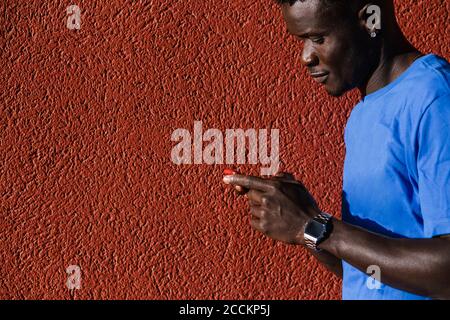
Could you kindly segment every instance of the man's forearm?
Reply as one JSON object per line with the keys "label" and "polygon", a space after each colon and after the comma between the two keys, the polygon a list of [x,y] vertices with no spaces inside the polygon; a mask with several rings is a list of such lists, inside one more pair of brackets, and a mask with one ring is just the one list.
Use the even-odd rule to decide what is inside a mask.
{"label": "man's forearm", "polygon": [[437,238],[429,239],[395,239],[382,236],[337,220],[333,218],[333,231],[328,239],[318,246],[338,259],[342,259],[365,273],[369,265],[377,265],[381,271],[381,282],[396,288],[420,295],[428,296],[436,298],[450,298],[450,240]]}
{"label": "man's forearm", "polygon": [[307,250],[323,265],[330,271],[340,278],[342,278],[343,273],[342,266],[342,260],[336,257],[330,253],[324,250],[317,252],[310,249]]}

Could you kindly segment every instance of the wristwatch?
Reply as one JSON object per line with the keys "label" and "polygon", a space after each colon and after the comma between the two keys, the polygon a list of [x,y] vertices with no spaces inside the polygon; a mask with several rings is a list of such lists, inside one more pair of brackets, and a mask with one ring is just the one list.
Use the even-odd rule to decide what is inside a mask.
{"label": "wristwatch", "polygon": [[322,211],[320,214],[319,214],[309,222],[306,224],[304,232],[304,238],[306,246],[311,249],[317,252],[322,250],[316,247],[327,238],[328,238],[332,230],[331,215]]}

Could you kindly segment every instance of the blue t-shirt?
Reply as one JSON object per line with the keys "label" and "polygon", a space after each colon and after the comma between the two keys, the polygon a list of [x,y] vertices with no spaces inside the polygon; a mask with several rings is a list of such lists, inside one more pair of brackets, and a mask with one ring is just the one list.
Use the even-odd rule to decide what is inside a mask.
{"label": "blue t-shirt", "polygon": [[[429,238],[450,233],[450,64],[442,58],[435,55],[429,54],[418,59],[395,80],[385,87],[367,96],[353,109],[345,130],[346,155],[344,165],[342,205],[342,216],[344,221],[383,235],[396,238]],[[369,275],[343,262],[343,299],[428,299],[383,284],[383,270],[381,270],[381,287],[373,290],[373,281],[367,282]]]}

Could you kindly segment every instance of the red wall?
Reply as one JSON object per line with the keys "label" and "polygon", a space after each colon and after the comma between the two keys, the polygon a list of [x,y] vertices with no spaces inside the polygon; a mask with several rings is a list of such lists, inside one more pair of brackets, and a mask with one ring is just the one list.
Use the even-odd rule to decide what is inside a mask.
{"label": "red wall", "polygon": [[[221,182],[223,165],[176,165],[171,162],[171,133],[178,128],[193,130],[194,120],[202,120],[204,128],[279,128],[282,169],[294,172],[319,200],[322,209],[340,216],[341,173],[344,154],[343,129],[350,110],[359,97],[355,91],[340,99],[331,98],[300,69],[298,44],[286,35],[280,11],[272,1],[217,0],[213,1],[46,1],[16,0],[1,4],[0,24],[2,35],[0,133],[0,298],[57,299],[340,299],[340,281],[320,266],[302,249],[275,242],[252,230],[245,200],[238,197]],[[450,59],[449,2],[445,0],[397,1],[399,22],[410,40],[425,52],[433,52]],[[82,273],[82,288],[71,293],[65,286],[68,265],[80,265]],[[76,3],[82,10],[80,31],[66,29],[66,6]],[[259,174],[259,165],[240,166],[242,172]]]}

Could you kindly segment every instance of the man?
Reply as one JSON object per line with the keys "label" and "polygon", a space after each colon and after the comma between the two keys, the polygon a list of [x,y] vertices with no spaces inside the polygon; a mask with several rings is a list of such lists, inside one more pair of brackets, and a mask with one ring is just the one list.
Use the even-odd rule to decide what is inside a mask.
{"label": "man", "polygon": [[[433,54],[423,55],[407,41],[396,22],[393,1],[335,0],[279,0],[288,32],[303,42],[302,61],[314,79],[321,83],[330,95],[337,96],[357,87],[363,97],[352,112],[345,129],[346,156],[344,166],[342,205],[342,221],[323,213],[305,187],[291,175],[284,173],[269,179],[239,175],[223,177],[225,182],[247,192],[252,217],[251,224],[253,228],[274,239],[307,247],[320,262],[343,279],[343,299],[450,299],[450,177],[450,64],[443,59]],[[381,287],[374,288],[367,285],[369,266],[381,272]],[[380,24],[373,23],[374,8],[379,8]]]}

